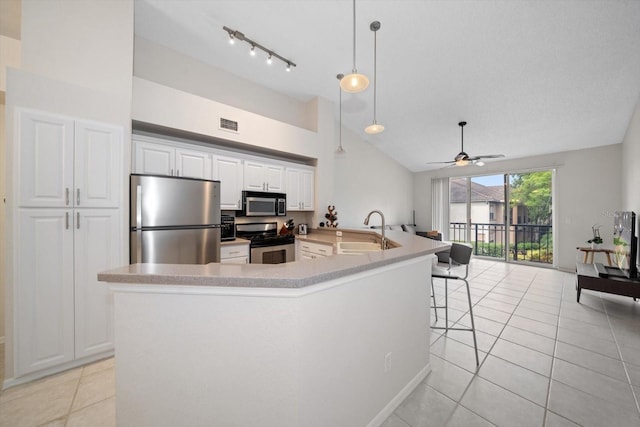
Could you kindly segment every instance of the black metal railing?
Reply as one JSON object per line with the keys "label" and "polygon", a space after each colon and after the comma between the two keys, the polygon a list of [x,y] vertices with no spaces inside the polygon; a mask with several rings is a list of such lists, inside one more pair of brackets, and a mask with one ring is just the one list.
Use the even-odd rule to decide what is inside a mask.
{"label": "black metal railing", "polygon": [[[508,260],[535,262],[549,264],[553,263],[553,248],[552,225],[519,224],[508,226],[504,224],[472,223],[470,230],[470,240],[474,247],[474,255],[505,259],[508,254]],[[450,231],[449,240],[463,242],[467,241],[467,223],[450,223]],[[508,249],[505,244],[507,232],[509,235],[510,243]]]}

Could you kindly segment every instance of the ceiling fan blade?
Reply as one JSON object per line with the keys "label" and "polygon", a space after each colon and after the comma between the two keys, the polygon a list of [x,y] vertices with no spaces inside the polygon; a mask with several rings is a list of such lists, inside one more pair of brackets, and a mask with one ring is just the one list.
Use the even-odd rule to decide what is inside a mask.
{"label": "ceiling fan blade", "polygon": [[485,158],[485,159],[490,158],[503,158],[506,156],[502,154],[491,154],[489,155],[483,155],[471,157],[469,160],[477,160]]}
{"label": "ceiling fan blade", "polygon": [[454,161],[446,161],[442,162],[428,162],[425,164],[451,164],[456,162]]}

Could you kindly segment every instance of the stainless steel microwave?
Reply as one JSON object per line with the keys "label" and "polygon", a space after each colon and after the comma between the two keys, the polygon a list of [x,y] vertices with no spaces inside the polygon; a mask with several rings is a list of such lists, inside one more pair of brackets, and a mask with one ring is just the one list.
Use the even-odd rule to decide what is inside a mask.
{"label": "stainless steel microwave", "polygon": [[242,210],[240,214],[242,216],[252,217],[261,216],[286,216],[286,194],[282,193],[259,192],[249,191],[242,191]]}

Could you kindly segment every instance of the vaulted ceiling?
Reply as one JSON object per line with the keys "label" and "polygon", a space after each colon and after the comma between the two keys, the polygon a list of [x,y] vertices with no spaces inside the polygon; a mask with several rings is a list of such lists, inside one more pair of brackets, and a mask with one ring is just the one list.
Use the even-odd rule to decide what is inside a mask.
{"label": "vaulted ceiling", "polygon": [[[377,121],[387,128],[382,134],[371,136],[362,131],[373,119],[373,85],[363,93],[343,95],[343,119],[345,126],[361,134],[364,139],[411,170],[418,171],[441,167],[427,162],[451,160],[461,150],[458,122],[465,119],[465,151],[471,155],[500,153],[512,158],[620,143],[640,94],[640,1],[606,0],[602,1],[544,0],[524,1],[462,0],[458,1],[358,0],[356,4],[357,69],[373,79],[373,34],[368,24],[380,20],[382,27],[378,32],[377,99]],[[305,101],[317,95],[338,102],[336,73],[349,73],[353,66],[353,27],[352,2],[348,0],[262,0],[224,1],[136,0],[136,34],[264,86]],[[292,73],[285,73],[281,63],[267,68],[248,55],[246,46],[230,48],[223,25],[239,31],[297,63]]]}

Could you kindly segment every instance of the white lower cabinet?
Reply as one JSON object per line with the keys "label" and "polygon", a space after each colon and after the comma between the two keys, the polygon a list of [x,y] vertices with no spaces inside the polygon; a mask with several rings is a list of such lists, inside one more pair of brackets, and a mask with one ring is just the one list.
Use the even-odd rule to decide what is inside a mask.
{"label": "white lower cabinet", "polygon": [[333,245],[329,244],[324,244],[313,242],[303,241],[299,239],[295,241],[298,246],[297,256],[296,260],[309,259],[315,259],[319,257],[325,257],[333,255]]}
{"label": "white lower cabinet", "polygon": [[225,245],[221,246],[220,263],[239,264],[248,264],[250,257],[250,252],[249,242],[244,244]]}
{"label": "white lower cabinet", "polygon": [[112,304],[106,284],[97,282],[97,272],[118,266],[120,262],[120,229],[119,209],[20,209],[19,214],[18,273],[15,299],[16,339],[17,355],[15,376],[19,376],[113,349],[113,333]]}
{"label": "white lower cabinet", "polygon": [[106,283],[97,281],[97,273],[119,266],[122,262],[120,258],[120,235],[119,216],[117,210],[76,210],[74,234],[74,252],[75,328],[75,357],[79,358],[98,354],[113,349],[114,345],[113,336],[113,308],[112,297]]}

